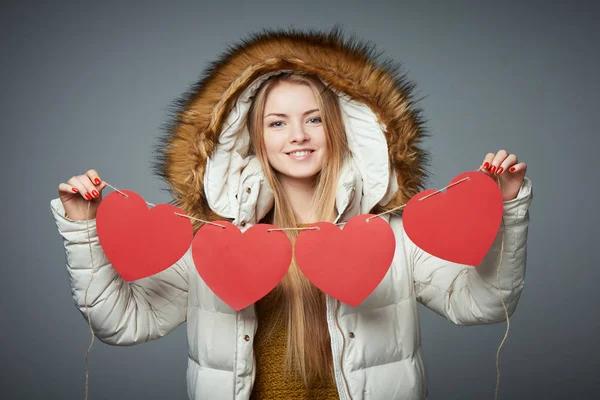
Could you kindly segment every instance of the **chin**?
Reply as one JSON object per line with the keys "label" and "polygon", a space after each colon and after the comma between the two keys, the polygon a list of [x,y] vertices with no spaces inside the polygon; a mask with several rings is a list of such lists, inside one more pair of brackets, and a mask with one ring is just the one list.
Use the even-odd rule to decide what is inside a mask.
{"label": "chin", "polygon": [[316,179],[321,170],[317,170],[304,173],[298,173],[298,171],[296,171],[292,172],[284,169],[277,171],[279,175],[283,178],[298,180],[312,180]]}
{"label": "chin", "polygon": [[317,178],[319,172],[315,172],[317,173],[302,175],[288,175],[288,177],[292,179],[305,180],[312,180]]}

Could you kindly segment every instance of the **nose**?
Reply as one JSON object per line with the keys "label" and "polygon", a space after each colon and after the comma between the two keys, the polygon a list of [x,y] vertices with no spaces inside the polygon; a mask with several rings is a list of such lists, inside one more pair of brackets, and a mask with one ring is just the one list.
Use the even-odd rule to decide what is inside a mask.
{"label": "nose", "polygon": [[295,143],[300,143],[304,142],[309,139],[309,136],[305,130],[303,124],[293,124],[292,128],[290,131],[290,142]]}

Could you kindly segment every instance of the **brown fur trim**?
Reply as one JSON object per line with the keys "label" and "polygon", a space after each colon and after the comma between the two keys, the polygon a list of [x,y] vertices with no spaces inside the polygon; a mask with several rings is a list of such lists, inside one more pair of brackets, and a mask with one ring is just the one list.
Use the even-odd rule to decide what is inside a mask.
{"label": "brown fur trim", "polygon": [[[173,104],[171,120],[164,128],[165,132],[156,149],[158,161],[153,163],[154,172],[169,184],[174,204],[180,207],[190,216],[207,220],[221,219],[209,207],[204,193],[203,180],[207,160],[213,153],[224,120],[234,104],[236,99],[251,82],[264,73],[285,69],[312,73],[318,75],[332,87],[369,106],[385,125],[391,164],[397,173],[399,189],[390,203],[380,209],[387,210],[403,204],[424,188],[424,181],[430,176],[425,167],[431,156],[419,146],[426,135],[420,111],[411,95],[415,86],[397,72],[402,65],[387,59],[382,61],[373,44],[362,41],[353,36],[346,38],[338,25],[331,32],[287,30],[264,30],[227,49],[204,73],[203,77]],[[202,224],[193,221],[195,230]]]}

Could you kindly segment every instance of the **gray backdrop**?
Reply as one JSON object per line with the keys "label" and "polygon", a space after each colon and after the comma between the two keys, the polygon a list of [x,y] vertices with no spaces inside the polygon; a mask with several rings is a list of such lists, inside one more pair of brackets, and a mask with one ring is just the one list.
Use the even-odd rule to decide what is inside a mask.
{"label": "gray backdrop", "polygon": [[[282,5],[278,1],[256,5],[240,0],[153,6],[148,2],[62,2],[58,6],[36,1],[3,7],[1,15],[1,73],[3,222],[1,298],[1,394],[3,398],[77,399],[84,398],[85,354],[91,339],[88,325],[73,304],[65,265],[64,250],[48,205],[60,183],[93,167],[112,185],[135,191],[154,204],[170,201],[164,184],[151,174],[150,163],[168,105],[197,79],[201,71],[229,44],[264,27],[331,28],[338,21],[347,32],[376,43],[389,57],[403,62],[410,78],[418,84],[418,92],[432,138],[425,142],[433,157],[431,188],[441,188],[459,173],[479,166],[486,152],[507,149],[526,162],[534,187],[528,246],[528,265],[525,290],[511,323],[509,336],[501,353],[500,399],[543,399],[590,398],[597,385],[598,349],[598,265],[593,255],[598,241],[598,220],[597,155],[599,12],[592,2],[522,3],[439,2],[319,1]],[[90,356],[90,399],[185,399],[186,338],[185,325],[163,339],[131,347],[112,347],[95,340]],[[507,324],[459,328],[421,306],[422,330],[432,399],[493,399],[496,378],[495,355]]]}

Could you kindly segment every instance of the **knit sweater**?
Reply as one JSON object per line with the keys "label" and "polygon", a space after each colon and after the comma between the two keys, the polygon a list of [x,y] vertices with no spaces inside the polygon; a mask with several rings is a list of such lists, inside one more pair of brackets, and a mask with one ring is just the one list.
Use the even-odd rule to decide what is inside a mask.
{"label": "knit sweater", "polygon": [[285,322],[275,318],[273,314],[274,306],[274,292],[273,291],[257,302],[256,309],[258,321],[258,326],[254,344],[254,350],[256,358],[256,378],[250,398],[252,400],[298,399],[305,400],[320,399],[339,399],[337,388],[333,379],[323,384],[313,386],[309,390],[297,376],[284,372],[284,364],[287,336],[287,327]]}
{"label": "knit sweater", "polygon": [[250,400],[298,399],[306,400],[319,399],[339,399],[337,389],[333,379],[324,384],[308,389],[297,376],[284,372],[284,363],[287,335],[286,323],[273,317],[273,291],[258,302],[257,309],[258,327],[254,343],[256,360],[256,378]]}

